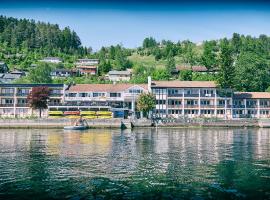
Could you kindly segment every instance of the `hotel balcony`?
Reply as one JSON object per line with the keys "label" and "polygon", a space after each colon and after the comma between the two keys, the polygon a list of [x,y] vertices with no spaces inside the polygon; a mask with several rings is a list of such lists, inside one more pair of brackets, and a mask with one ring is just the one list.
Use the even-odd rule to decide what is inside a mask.
{"label": "hotel balcony", "polygon": [[0,96],[9,96],[13,97],[14,95],[14,93],[0,93]]}
{"label": "hotel balcony", "polygon": [[168,97],[183,97],[183,94],[168,94]]}
{"label": "hotel balcony", "polygon": [[209,98],[210,97],[214,98],[215,96],[215,94],[200,94],[201,99],[203,97]]}
{"label": "hotel balcony", "polygon": [[246,108],[258,108],[260,106],[256,105],[247,105]]}
{"label": "hotel balcony", "polygon": [[64,95],[60,93],[52,93],[48,95],[51,97],[62,97]]}
{"label": "hotel balcony", "polygon": [[260,105],[260,108],[270,108],[270,105]]}
{"label": "hotel balcony", "polygon": [[184,97],[199,97],[199,94],[184,94]]}
{"label": "hotel balcony", "polygon": [[201,110],[202,109],[213,108],[217,107],[214,105],[200,105]]}
{"label": "hotel balcony", "polygon": [[14,104],[0,104],[0,107],[14,107]]}
{"label": "hotel balcony", "polygon": [[16,96],[22,96],[26,97],[30,94],[28,93],[16,93]]}
{"label": "hotel balcony", "polygon": [[199,107],[199,105],[192,105],[186,104],[185,103],[184,108],[191,108],[198,109]]}
{"label": "hotel balcony", "polygon": [[29,107],[29,104],[22,103],[20,104],[16,104],[16,107]]}
{"label": "hotel balcony", "polygon": [[166,106],[170,109],[170,108],[181,109],[182,109],[182,105],[170,105]]}

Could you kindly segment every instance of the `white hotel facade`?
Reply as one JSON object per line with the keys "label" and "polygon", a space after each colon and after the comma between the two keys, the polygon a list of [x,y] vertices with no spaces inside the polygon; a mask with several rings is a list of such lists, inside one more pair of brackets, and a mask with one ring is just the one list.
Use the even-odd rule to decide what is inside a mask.
{"label": "white hotel facade", "polygon": [[[231,90],[220,89],[213,81],[151,81],[150,76],[147,84],[130,84],[126,83],[106,84],[77,84],[68,86],[59,84],[43,84],[42,86],[48,86],[51,90],[49,105],[49,111],[102,111],[123,112],[125,117],[134,114],[137,99],[140,94],[149,92],[153,93],[156,99],[156,104],[153,113],[156,117],[168,118],[189,117],[213,117],[226,119],[239,118],[270,118],[270,93],[266,92],[234,92]],[[0,117],[26,117],[33,114],[33,110],[29,106],[27,100],[27,96],[33,87],[40,86],[37,84],[0,84]]]}

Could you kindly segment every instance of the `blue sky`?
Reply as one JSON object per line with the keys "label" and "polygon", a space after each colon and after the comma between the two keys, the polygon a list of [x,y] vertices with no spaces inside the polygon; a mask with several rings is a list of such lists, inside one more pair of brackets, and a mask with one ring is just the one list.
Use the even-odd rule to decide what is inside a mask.
{"label": "blue sky", "polygon": [[0,0],[0,14],[20,18],[25,18],[59,24],[61,28],[68,26],[77,32],[84,46],[91,46],[96,50],[103,46],[115,45],[119,43],[126,47],[137,47],[141,45],[142,41],[145,37],[152,36],[158,40],[167,39],[174,41],[189,39],[194,42],[199,42],[210,39],[216,39],[224,37],[230,37],[235,32],[247,35],[257,36],[261,34],[265,34],[270,35],[270,4],[265,1],[237,1],[239,2],[231,1],[216,3],[213,1],[172,1],[170,0],[164,1],[87,1],[80,0],[74,1],[36,1],[26,0],[22,1],[8,0]]}

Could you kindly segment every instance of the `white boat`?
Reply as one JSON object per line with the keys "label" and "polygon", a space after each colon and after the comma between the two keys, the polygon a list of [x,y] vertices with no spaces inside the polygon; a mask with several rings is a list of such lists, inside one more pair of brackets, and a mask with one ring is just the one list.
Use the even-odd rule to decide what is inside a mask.
{"label": "white boat", "polygon": [[85,130],[89,127],[87,126],[82,125],[79,125],[75,126],[66,126],[65,125],[64,130]]}

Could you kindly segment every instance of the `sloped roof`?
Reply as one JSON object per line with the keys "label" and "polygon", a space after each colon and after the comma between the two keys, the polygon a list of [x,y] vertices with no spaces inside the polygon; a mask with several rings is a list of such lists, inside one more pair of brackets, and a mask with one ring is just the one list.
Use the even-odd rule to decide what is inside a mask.
{"label": "sloped roof", "polygon": [[[68,92],[120,92],[128,89],[134,86],[134,85],[135,84],[130,84],[121,83],[117,84],[78,84],[70,86],[70,87],[68,90]],[[136,84],[135,86],[138,86],[146,90],[147,90],[147,84]]]}
{"label": "sloped roof", "polygon": [[261,99],[268,98],[266,99],[270,98],[270,92],[235,92],[234,94],[234,98],[239,99]]}
{"label": "sloped roof", "polygon": [[213,88],[217,87],[217,84],[213,81],[180,81],[174,80],[176,81],[153,81],[152,83],[152,87],[166,87],[183,88]]}
{"label": "sloped roof", "polygon": [[129,75],[132,73],[129,71],[120,71],[112,70],[114,71],[109,71],[109,73],[107,74],[112,75]]}

